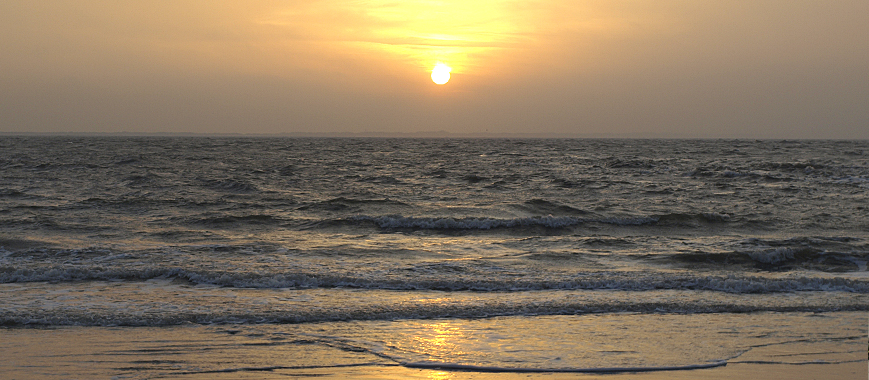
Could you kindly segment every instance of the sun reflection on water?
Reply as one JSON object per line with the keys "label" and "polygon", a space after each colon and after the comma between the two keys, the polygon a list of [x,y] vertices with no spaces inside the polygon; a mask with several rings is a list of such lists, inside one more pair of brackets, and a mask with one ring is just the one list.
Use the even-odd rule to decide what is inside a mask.
{"label": "sun reflection on water", "polygon": [[455,357],[460,356],[465,353],[457,343],[467,340],[466,334],[454,324],[450,323],[442,322],[423,325],[420,334],[414,339],[414,343],[418,350],[434,358],[447,361]]}
{"label": "sun reflection on water", "polygon": [[432,380],[446,380],[451,379],[453,378],[453,374],[449,372],[441,371],[433,371],[428,374],[428,378]]}

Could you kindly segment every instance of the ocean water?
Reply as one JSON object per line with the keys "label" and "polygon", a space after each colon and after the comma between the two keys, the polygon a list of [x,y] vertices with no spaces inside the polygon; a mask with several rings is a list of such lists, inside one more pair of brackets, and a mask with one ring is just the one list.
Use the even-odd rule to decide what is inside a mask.
{"label": "ocean water", "polygon": [[287,370],[355,366],[441,367],[466,370],[577,371],[599,368],[657,369],[717,365],[740,360],[754,348],[810,341],[834,359],[812,359],[819,363],[842,361],[834,352],[863,353],[869,297],[869,141],[378,139],[7,136],[0,138],[0,323],[7,346],[20,334],[88,335],[90,331],[124,335],[197,336],[188,341],[221,342],[220,349],[238,353],[253,344],[268,344],[271,349],[307,353],[252,359],[257,364],[142,357],[168,348],[152,341],[134,356],[147,366],[121,361],[93,374],[138,377],[211,373],[250,367]]}

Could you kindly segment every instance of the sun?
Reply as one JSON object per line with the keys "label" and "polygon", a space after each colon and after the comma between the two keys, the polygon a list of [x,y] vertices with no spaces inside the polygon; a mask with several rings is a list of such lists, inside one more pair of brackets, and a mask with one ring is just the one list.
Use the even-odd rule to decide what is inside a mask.
{"label": "sun", "polygon": [[448,82],[450,78],[450,74],[451,68],[442,62],[438,62],[433,69],[431,75],[432,81],[438,85],[442,85]]}

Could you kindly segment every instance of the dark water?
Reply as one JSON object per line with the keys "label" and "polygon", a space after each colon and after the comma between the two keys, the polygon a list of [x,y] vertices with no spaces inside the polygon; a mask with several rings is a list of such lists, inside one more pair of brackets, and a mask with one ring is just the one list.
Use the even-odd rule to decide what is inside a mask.
{"label": "dark water", "polygon": [[869,311],[869,141],[524,140],[4,137],[0,140],[0,320],[5,326],[173,326],[187,323],[245,325],[347,321],[429,320],[439,318],[533,317],[627,312],[640,314]]}

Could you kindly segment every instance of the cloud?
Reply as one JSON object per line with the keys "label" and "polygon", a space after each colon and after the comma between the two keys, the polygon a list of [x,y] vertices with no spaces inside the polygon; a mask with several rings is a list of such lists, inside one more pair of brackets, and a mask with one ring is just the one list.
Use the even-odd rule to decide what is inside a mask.
{"label": "cloud", "polygon": [[[77,1],[42,2],[14,1],[0,3],[0,98],[0,130],[40,128],[47,130],[147,130],[233,131],[247,119],[246,129],[265,132],[369,129],[389,131],[437,130],[578,133],[657,133],[674,136],[828,136],[819,132],[820,125],[838,136],[866,136],[869,98],[869,25],[861,18],[869,12],[869,3],[861,0],[844,0],[828,3],[804,0],[714,1],[673,0],[503,1],[188,1]],[[453,67],[451,83],[436,89],[428,74],[438,60]]]}

